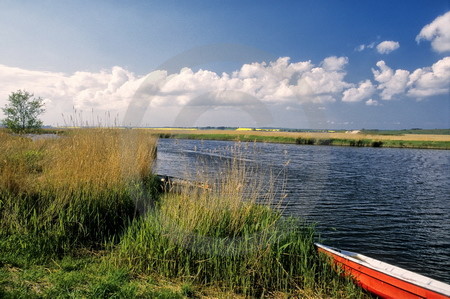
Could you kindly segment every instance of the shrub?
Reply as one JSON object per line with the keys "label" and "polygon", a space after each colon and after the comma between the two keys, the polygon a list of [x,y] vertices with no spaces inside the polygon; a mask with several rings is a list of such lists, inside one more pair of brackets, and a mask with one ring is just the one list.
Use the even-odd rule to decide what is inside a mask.
{"label": "shrub", "polygon": [[10,94],[8,99],[9,103],[2,109],[4,114],[6,115],[6,119],[3,120],[3,124],[14,132],[17,133],[23,133],[36,131],[40,129],[42,125],[42,121],[38,120],[38,116],[44,112],[43,106],[44,106],[42,98],[33,98],[34,95],[26,91],[19,90]]}

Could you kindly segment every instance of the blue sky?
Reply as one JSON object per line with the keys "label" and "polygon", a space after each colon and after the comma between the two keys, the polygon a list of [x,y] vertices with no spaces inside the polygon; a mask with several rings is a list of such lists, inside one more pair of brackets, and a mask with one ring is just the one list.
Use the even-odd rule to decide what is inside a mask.
{"label": "blue sky", "polygon": [[[447,1],[132,1],[12,1],[0,1],[0,107],[5,105],[9,93],[19,89],[26,89],[45,99],[47,110],[43,118],[47,124],[62,124],[74,113],[80,119],[98,119],[105,124],[113,118],[118,122],[149,126],[195,125],[200,126],[266,126],[300,128],[358,129],[362,128],[397,129],[417,127],[426,128],[449,128],[450,97],[450,5]],[[142,90],[153,90],[142,97]],[[167,68],[172,63],[174,69]]]}

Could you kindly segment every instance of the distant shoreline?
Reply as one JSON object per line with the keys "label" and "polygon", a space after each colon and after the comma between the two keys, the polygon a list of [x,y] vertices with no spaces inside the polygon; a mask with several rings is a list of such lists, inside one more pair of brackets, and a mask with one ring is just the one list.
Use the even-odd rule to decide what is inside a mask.
{"label": "distant shoreline", "polygon": [[[354,147],[370,147],[424,149],[429,149],[450,150],[450,134],[445,134],[448,130],[436,130],[437,134],[432,134],[434,130],[417,130],[416,134],[414,130],[409,130],[404,134],[400,131],[379,131],[375,130],[365,131],[349,131],[345,132],[339,131],[317,132],[318,131],[306,132],[290,132],[270,130],[231,130],[209,129],[163,128],[135,128],[132,130],[141,130],[148,131],[153,135],[163,138],[205,140],[239,141],[244,142],[260,142],[286,144],[311,145],[345,146]],[[78,130],[84,128],[59,128],[55,130],[44,129],[41,134],[26,134],[25,136],[35,140],[46,138],[57,138],[72,130]],[[445,131],[444,134],[439,134],[441,131]]]}
{"label": "distant shoreline", "polygon": [[228,141],[259,142],[306,145],[352,146],[350,147],[375,147],[398,148],[435,149],[450,150],[450,135],[426,134],[381,135],[357,133],[299,132],[281,132],[247,131],[205,130],[181,130],[141,129],[154,131],[154,134],[162,138],[194,139],[201,140],[221,140]]}

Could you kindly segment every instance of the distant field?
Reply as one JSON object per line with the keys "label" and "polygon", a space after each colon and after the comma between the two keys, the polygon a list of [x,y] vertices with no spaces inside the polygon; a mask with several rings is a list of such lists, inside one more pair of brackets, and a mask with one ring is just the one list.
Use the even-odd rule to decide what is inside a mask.
{"label": "distant field", "polygon": [[408,130],[362,130],[362,133],[366,134],[377,135],[395,135],[414,134],[421,134],[442,135],[450,135],[450,129],[410,129]]}
{"label": "distant field", "polygon": [[400,135],[390,134],[377,134],[374,132],[370,134],[362,133],[350,133],[336,132],[332,133],[312,132],[276,132],[254,131],[216,130],[194,130],[190,131],[174,130],[144,129],[151,130],[162,138],[176,138],[199,139],[224,140],[254,141],[259,142],[290,143],[298,144],[321,145],[358,146],[386,147],[415,148],[450,149],[450,134],[436,134],[420,133],[413,130],[416,134],[404,134]]}

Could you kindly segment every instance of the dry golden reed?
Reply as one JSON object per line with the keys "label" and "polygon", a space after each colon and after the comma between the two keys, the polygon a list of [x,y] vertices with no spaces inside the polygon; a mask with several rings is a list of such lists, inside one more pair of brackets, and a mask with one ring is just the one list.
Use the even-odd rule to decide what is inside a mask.
{"label": "dry golden reed", "polygon": [[95,129],[85,130],[82,129],[70,132],[69,136],[52,143],[48,149],[54,154],[49,155],[46,167],[45,184],[67,188],[75,188],[81,184],[103,190],[134,180],[143,179],[151,174],[153,162],[156,152],[156,139],[142,132],[135,132],[116,129]]}
{"label": "dry golden reed", "polygon": [[152,168],[156,153],[156,139],[144,132],[115,129],[82,129],[70,131],[58,138],[37,140],[33,141],[29,138],[0,132],[0,235],[12,242],[8,247],[26,249],[27,253],[46,254],[50,252],[66,251],[83,244],[98,244],[118,234],[139,212],[137,206],[150,205],[155,198],[152,194],[154,187],[151,183],[153,178]]}
{"label": "dry golden reed", "polygon": [[35,190],[36,186],[45,187],[74,188],[81,185],[89,186],[99,189],[105,189],[132,180],[143,179],[151,174],[153,163],[156,156],[156,139],[152,136],[141,131],[113,129],[80,129],[69,131],[67,135],[54,139],[45,139],[33,141],[25,137],[8,135],[5,131],[0,131],[0,185],[6,189],[18,185],[21,190]]}

